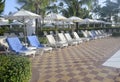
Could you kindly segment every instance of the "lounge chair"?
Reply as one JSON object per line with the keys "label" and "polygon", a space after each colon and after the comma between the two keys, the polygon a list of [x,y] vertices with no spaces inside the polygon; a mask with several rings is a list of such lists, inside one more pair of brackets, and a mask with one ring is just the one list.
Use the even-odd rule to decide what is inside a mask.
{"label": "lounge chair", "polygon": [[20,32],[19,35],[20,38],[23,38],[24,36],[23,32]]}
{"label": "lounge chair", "polygon": [[30,46],[35,47],[38,49],[40,49],[44,51],[42,52],[50,51],[51,52],[52,51],[52,47],[46,47],[40,43],[37,36],[33,35],[34,36],[27,36],[28,41],[30,45]]}
{"label": "lounge chair", "polygon": [[99,38],[104,38],[104,36],[100,34],[99,33],[96,29],[94,32],[95,32],[98,37],[99,35]]}
{"label": "lounge chair", "polygon": [[91,38],[95,40],[95,39],[99,39],[98,38],[92,31],[88,31],[89,34]]}
{"label": "lounge chair", "polygon": [[6,38],[8,37],[4,36],[0,36],[0,45],[3,47],[7,54],[9,46],[8,45],[6,41]]}
{"label": "lounge chair", "polygon": [[14,33],[10,33],[9,37],[16,37],[18,36]]}
{"label": "lounge chair", "polygon": [[98,30],[98,32],[99,34],[105,36],[103,37],[108,37],[108,35],[101,30]]}
{"label": "lounge chair", "polygon": [[84,37],[89,39],[90,40],[94,39],[90,36],[88,31],[87,30],[83,31],[84,30],[80,31],[83,33]]}
{"label": "lounge chair", "polygon": [[108,33],[103,30],[100,30],[102,34],[103,33],[105,35],[109,37],[110,36],[112,36],[112,33]]}
{"label": "lounge chair", "polygon": [[70,41],[77,44],[82,43],[82,40],[73,39],[69,33],[66,33],[64,34],[68,42]]}
{"label": "lounge chair", "polygon": [[17,54],[24,55],[25,56],[29,55],[33,55],[34,58],[36,51],[37,50],[31,50],[30,48],[30,50],[24,46],[22,44],[18,38],[19,37],[10,37],[12,38],[7,38],[6,40],[9,46],[9,49]]}
{"label": "lounge chair", "polygon": [[80,38],[78,34],[76,33],[78,32],[73,32],[73,35],[75,39],[83,41],[89,41],[91,39],[87,38]]}
{"label": "lounge chair", "polygon": [[54,35],[46,35],[49,45],[56,48],[61,47],[59,48],[66,47],[68,46],[68,43],[64,41],[56,41],[54,37],[52,36]]}
{"label": "lounge chair", "polygon": [[9,35],[9,33],[4,33],[4,36],[8,37]]}
{"label": "lounge chair", "polygon": [[60,41],[66,42],[70,45],[77,45],[78,43],[79,42],[71,41],[66,39],[63,33],[58,33],[58,38],[59,36]]}

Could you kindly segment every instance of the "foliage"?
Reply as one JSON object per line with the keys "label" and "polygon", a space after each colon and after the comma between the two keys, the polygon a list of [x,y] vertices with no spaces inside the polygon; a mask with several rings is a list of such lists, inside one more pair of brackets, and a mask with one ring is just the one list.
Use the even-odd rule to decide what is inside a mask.
{"label": "foliage", "polygon": [[0,27],[0,35],[2,35],[10,30],[9,29],[9,28],[5,26],[4,27]]}
{"label": "foliage", "polygon": [[[89,12],[91,11],[94,1],[97,1],[95,0],[70,0],[72,1],[68,0],[61,0],[61,3],[59,4],[64,4],[66,5],[61,5],[62,7],[61,11],[64,16],[68,17],[73,16],[77,16],[83,18],[90,17]],[[88,7],[86,8],[82,7],[85,5]],[[63,7],[66,6],[65,8]]]}
{"label": "foliage", "polygon": [[[119,17],[115,17],[117,16],[115,15],[119,13],[120,4],[119,6],[120,2],[120,0],[115,0],[118,2],[112,2],[111,0],[107,0],[103,3],[105,3],[105,6],[102,7],[98,6],[95,8],[94,8],[93,12],[95,12],[100,18],[101,19],[105,20],[106,21],[111,21],[111,17],[117,18]],[[117,22],[116,18],[115,20],[113,20]]]}
{"label": "foliage", "polygon": [[116,37],[120,37],[120,33],[118,32],[114,32],[113,31],[112,36]]}
{"label": "foliage", "polygon": [[62,9],[60,6],[54,3],[55,4],[50,5],[46,8],[47,12],[46,11],[47,14],[52,13],[59,13],[59,10]]}
{"label": "foliage", "polygon": [[45,44],[47,44],[47,38],[44,36],[40,37],[39,38],[40,43]]}
{"label": "foliage", "polygon": [[43,16],[44,16],[46,7],[51,3],[49,2],[56,1],[54,0],[18,0],[18,3],[21,4],[22,3],[23,4],[22,8],[32,11]]}
{"label": "foliage", "polygon": [[28,82],[30,80],[31,74],[31,64],[29,60],[27,60],[29,59],[24,57],[13,55],[0,55],[0,82]]}
{"label": "foliage", "polygon": [[[17,0],[20,5],[22,3],[23,4],[22,8],[29,10],[35,13],[41,15],[44,19],[46,9],[49,4],[50,6],[51,1],[52,2],[57,0]],[[36,20],[36,30],[38,30],[38,27],[40,27],[41,22],[38,20]],[[38,33],[39,32],[37,32],[37,33]]]}
{"label": "foliage", "polygon": [[5,0],[0,0],[0,14],[3,12],[5,4]]}

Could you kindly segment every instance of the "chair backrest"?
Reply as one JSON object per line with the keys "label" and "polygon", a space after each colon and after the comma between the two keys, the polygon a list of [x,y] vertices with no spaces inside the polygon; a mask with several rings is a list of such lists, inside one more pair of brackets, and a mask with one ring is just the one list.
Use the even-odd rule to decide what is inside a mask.
{"label": "chair backrest", "polygon": [[98,32],[101,36],[102,34],[102,33],[99,29]]}
{"label": "chair backrest", "polygon": [[23,46],[18,38],[19,37],[10,37],[12,38],[7,38],[6,40],[8,43],[10,50],[17,52],[18,52],[22,50],[26,50],[28,49]]}
{"label": "chair backrest", "polygon": [[56,41],[55,40],[53,36],[54,35],[46,35],[47,38],[49,43],[51,44],[55,44]]}
{"label": "chair backrest", "polygon": [[90,31],[94,37],[97,36],[94,30],[93,30],[91,31]]}
{"label": "chair backrest", "polygon": [[89,35],[93,38],[94,38],[94,33],[93,35],[92,31],[88,31]]}
{"label": "chair backrest", "polygon": [[8,37],[4,36],[0,36],[0,45],[4,45],[3,46],[8,48],[8,43],[7,45],[6,38]]}
{"label": "chair backrest", "polygon": [[33,35],[34,36],[27,36],[28,42],[29,42],[31,46],[38,47],[43,47],[42,43],[41,45],[40,43],[37,36]]}
{"label": "chair backrest", "polygon": [[9,36],[9,33],[4,33],[4,36]]}
{"label": "chair backrest", "polygon": [[54,32],[52,31],[49,32],[51,33],[49,34],[54,35]]}
{"label": "chair backrest", "polygon": [[22,39],[24,36],[23,32],[20,32],[19,35]]}
{"label": "chair backrest", "polygon": [[61,33],[64,33],[64,31],[61,31]]}
{"label": "chair backrest", "polygon": [[83,33],[84,37],[88,37],[88,35],[87,31],[80,31]]}
{"label": "chair backrest", "polygon": [[48,33],[46,31],[43,32],[44,34],[45,37]]}
{"label": "chair backrest", "polygon": [[61,41],[65,41],[66,42],[67,41],[63,33],[58,33],[58,36]]}
{"label": "chair backrest", "polygon": [[75,32],[73,32],[74,38],[76,39],[80,39],[79,35]]}
{"label": "chair backrest", "polygon": [[99,34],[97,30],[95,31],[96,35],[100,35]]}
{"label": "chair backrest", "polygon": [[14,33],[10,33],[9,37],[15,37],[18,36]]}
{"label": "chair backrest", "polygon": [[65,33],[65,36],[68,41],[72,40],[72,38],[69,33]]}

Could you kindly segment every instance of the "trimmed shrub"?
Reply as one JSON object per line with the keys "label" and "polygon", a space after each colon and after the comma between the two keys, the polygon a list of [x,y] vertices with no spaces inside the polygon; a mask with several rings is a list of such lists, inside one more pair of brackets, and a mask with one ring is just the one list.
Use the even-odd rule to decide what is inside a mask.
{"label": "trimmed shrub", "polygon": [[0,55],[0,82],[29,82],[29,81],[31,77],[31,64],[28,58],[20,56],[14,55]]}
{"label": "trimmed shrub", "polygon": [[118,32],[113,32],[112,35],[114,37],[120,37],[120,33]]}

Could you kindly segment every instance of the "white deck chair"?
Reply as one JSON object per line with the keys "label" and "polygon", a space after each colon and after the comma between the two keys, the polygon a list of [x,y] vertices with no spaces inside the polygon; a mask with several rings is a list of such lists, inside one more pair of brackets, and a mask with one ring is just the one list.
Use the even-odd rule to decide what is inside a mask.
{"label": "white deck chair", "polygon": [[78,42],[70,41],[66,39],[63,33],[58,33],[58,36],[60,40],[64,42],[68,42],[69,45],[77,45]]}
{"label": "white deck chair", "polygon": [[[34,47],[38,49],[37,52],[39,52],[39,50],[44,52],[48,52],[49,51],[51,53],[53,49],[51,48],[53,47],[46,46],[40,43],[37,36],[35,35],[31,36],[27,36],[28,41],[30,45],[30,46]],[[42,55],[42,54],[41,53],[41,55]]]}
{"label": "white deck chair", "polygon": [[92,39],[89,34],[87,30],[85,31],[80,31],[83,33],[84,37],[90,39],[88,40],[92,40]]}
{"label": "white deck chair", "polygon": [[66,33],[64,34],[68,42],[69,41],[70,41],[77,44],[82,43],[82,41],[81,40],[73,39],[72,38],[69,33]]}
{"label": "white deck chair", "polygon": [[8,37],[9,35],[9,33],[4,33],[4,36]]}
{"label": "white deck chair", "polygon": [[74,38],[78,40],[85,41],[89,41],[91,39],[87,38],[80,38],[78,34],[76,33],[78,32],[73,32]]}
{"label": "white deck chair", "polygon": [[9,37],[15,37],[18,36],[14,33],[10,33]]}
{"label": "white deck chair", "polygon": [[109,37],[110,36],[112,36],[112,34],[108,33],[103,30],[100,30],[102,33]]}
{"label": "white deck chair", "polygon": [[54,40],[56,39],[52,36],[54,35],[46,35],[48,41],[50,46],[57,48],[60,47],[60,48],[65,47],[69,46],[68,45],[68,43],[64,41],[59,41],[59,42]]}
{"label": "white deck chair", "polygon": [[7,54],[9,46],[8,45],[6,41],[6,38],[8,37],[4,36],[0,36],[0,45],[3,46],[3,47]]}
{"label": "white deck chair", "polygon": [[88,31],[88,32],[92,39],[96,39],[95,40],[99,38],[98,36],[91,31]]}
{"label": "white deck chair", "polygon": [[104,36],[100,34],[99,33],[96,29],[95,31],[96,35],[100,37],[100,38],[104,38]]}
{"label": "white deck chair", "polygon": [[24,36],[23,32],[20,32],[19,34],[20,38],[23,38]]}
{"label": "white deck chair", "polygon": [[88,33],[91,38],[91,39],[96,40],[94,39],[98,39],[97,36],[96,36],[90,31],[88,31]]}
{"label": "white deck chair", "polygon": [[104,33],[101,32],[101,30],[98,30],[98,32],[99,34],[105,36],[103,37],[108,37],[108,35]]}

